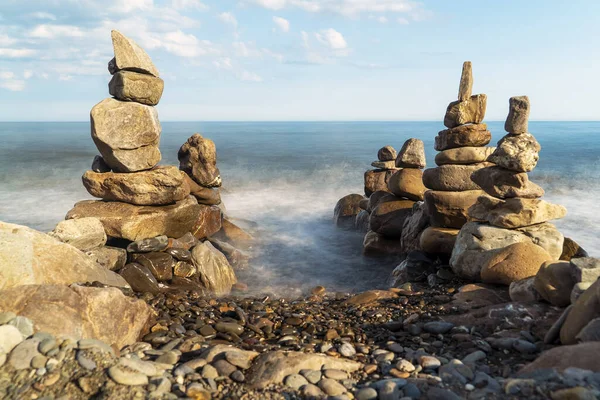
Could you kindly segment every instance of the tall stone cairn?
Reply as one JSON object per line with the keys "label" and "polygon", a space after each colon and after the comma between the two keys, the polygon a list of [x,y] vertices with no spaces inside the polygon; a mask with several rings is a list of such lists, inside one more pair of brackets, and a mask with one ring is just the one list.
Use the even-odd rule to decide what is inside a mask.
{"label": "tall stone cairn", "polygon": [[541,147],[532,134],[528,132],[528,121],[530,105],[527,95],[510,98],[509,104],[510,108],[504,129],[509,133],[497,143],[497,147],[487,160],[496,164],[475,170],[471,176],[472,181],[485,192],[468,211],[469,223],[463,226],[456,241],[451,258],[451,266],[456,274],[473,280],[506,285],[536,275],[543,263],[559,259],[563,249],[563,237],[549,221],[566,216],[566,209],[562,206],[552,204],[540,199],[545,192],[542,188],[529,180],[528,173],[536,167]]}
{"label": "tall stone cairn", "polygon": [[473,79],[471,61],[465,61],[463,67],[457,100],[448,105],[443,123],[448,129],[439,132],[435,140],[435,150],[439,151],[435,158],[436,167],[425,170],[423,174],[423,184],[429,189],[424,196],[426,212],[429,216],[431,226],[424,231],[420,239],[421,248],[424,252],[450,255],[460,228],[467,222],[467,211],[477,200],[484,193],[477,183],[473,182],[470,177],[474,172],[492,165],[487,159],[495,149],[490,147],[484,147],[491,141],[491,134],[483,120],[486,112],[487,96],[483,94],[472,95]]}

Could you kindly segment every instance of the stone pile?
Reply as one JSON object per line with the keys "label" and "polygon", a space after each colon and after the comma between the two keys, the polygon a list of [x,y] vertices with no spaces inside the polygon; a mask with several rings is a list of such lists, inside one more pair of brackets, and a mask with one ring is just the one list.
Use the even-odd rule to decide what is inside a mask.
{"label": "stone pile", "polygon": [[214,142],[195,133],[180,149],[178,155],[180,166],[160,166],[161,154],[159,148],[161,128],[155,107],[163,94],[164,83],[147,53],[134,42],[117,31],[111,31],[115,57],[107,64],[112,77],[108,90],[113,97],[104,100],[91,109],[91,136],[101,155],[94,159],[92,169],[83,175],[83,183],[88,192],[102,201],[80,201],[67,215],[67,220],[79,221],[90,218],[100,221],[112,247],[85,249],[94,260],[117,272],[137,291],[156,293],[162,290],[205,290],[219,294],[227,294],[236,280],[227,256],[233,264],[241,265],[248,257],[232,246],[233,241],[250,241],[251,237],[222,216],[219,188],[222,181],[216,163],[216,148]]}
{"label": "stone pile", "polygon": [[539,198],[544,194],[543,189],[529,180],[527,173],[534,169],[539,158],[540,145],[528,131],[529,101],[526,96],[510,98],[510,110],[505,126],[508,134],[498,142],[498,146],[488,159],[497,165],[479,168],[472,173],[473,184],[480,186],[485,192],[468,211],[470,222],[463,226],[456,241],[451,258],[451,266],[457,275],[473,280],[507,285],[524,278],[535,276],[544,262],[559,260],[563,250],[563,235],[547,221],[564,217],[567,211],[563,206],[551,204]]}
{"label": "stone pile", "polygon": [[376,169],[367,170],[364,175],[364,186],[365,196],[370,197],[375,191],[388,191],[387,184],[390,178],[397,169],[395,159],[396,161],[397,153],[393,147],[388,145],[380,149],[377,154],[378,160],[371,163],[371,166]]}
{"label": "stone pile", "polygon": [[491,134],[483,120],[486,112],[487,96],[483,94],[472,95],[473,79],[471,62],[467,61],[463,66],[457,101],[449,103],[443,123],[448,129],[439,132],[435,140],[435,150],[439,151],[435,158],[437,167],[425,170],[423,174],[423,184],[429,189],[424,196],[426,212],[429,216],[431,226],[422,233],[420,240],[421,249],[428,253],[450,255],[460,228],[467,222],[467,211],[476,201],[478,197],[484,194],[479,185],[471,180],[471,176],[474,172],[491,165],[488,158],[495,149],[485,146],[491,141]]}

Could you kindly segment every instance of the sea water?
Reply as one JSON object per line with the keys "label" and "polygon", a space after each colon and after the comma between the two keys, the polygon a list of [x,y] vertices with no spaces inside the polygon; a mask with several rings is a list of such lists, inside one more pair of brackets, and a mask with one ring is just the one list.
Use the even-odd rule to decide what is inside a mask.
{"label": "sea water", "polygon": [[[193,133],[198,132],[215,141],[218,153],[218,165],[224,182],[222,196],[228,214],[233,217],[247,219],[257,223],[259,239],[250,270],[240,275],[252,288],[287,293],[319,285],[332,289],[349,291],[385,286],[385,281],[394,266],[385,261],[366,259],[361,256],[362,234],[336,230],[332,224],[333,209],[338,199],[350,193],[363,193],[363,174],[376,159],[377,150],[386,144],[399,149],[406,139],[413,137],[425,141],[428,166],[434,166],[434,138],[443,125],[436,122],[164,122],[160,145],[164,164],[178,165],[177,150]],[[90,137],[89,123],[0,123],[0,220],[25,225],[44,231],[50,231],[77,201],[91,198],[81,184],[81,176],[98,153]],[[530,122],[530,129],[542,146],[538,166],[529,176],[546,190],[545,200],[567,206],[568,216],[555,223],[565,235],[574,239],[592,255],[600,257],[600,205],[600,122]],[[492,122],[487,124],[493,135],[492,145],[505,134],[502,122]]]}

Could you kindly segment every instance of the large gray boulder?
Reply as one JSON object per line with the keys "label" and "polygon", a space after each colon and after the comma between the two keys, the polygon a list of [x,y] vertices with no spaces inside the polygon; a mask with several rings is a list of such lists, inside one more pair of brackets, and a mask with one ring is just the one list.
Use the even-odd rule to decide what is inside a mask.
{"label": "large gray boulder", "polygon": [[119,71],[113,77],[109,83],[109,93],[116,98],[123,101],[132,101],[150,106],[154,106],[158,104],[162,95],[164,87],[164,80],[150,75],[127,71]]}
{"label": "large gray boulder", "polygon": [[19,225],[0,222],[0,289],[6,289],[18,286],[32,284],[66,284],[92,282],[97,281],[107,285],[123,287],[128,284],[121,277],[97,264],[78,249],[44,233]]}

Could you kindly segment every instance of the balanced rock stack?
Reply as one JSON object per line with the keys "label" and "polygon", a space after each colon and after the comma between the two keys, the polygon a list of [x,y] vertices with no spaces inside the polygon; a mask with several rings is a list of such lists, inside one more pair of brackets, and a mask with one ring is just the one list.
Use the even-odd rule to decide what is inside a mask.
{"label": "balanced rock stack", "polygon": [[378,160],[371,163],[371,165],[376,169],[367,170],[364,175],[365,196],[369,197],[373,193],[377,191],[388,191],[387,184],[393,173],[397,170],[395,161],[397,155],[396,151],[393,147],[388,145],[380,149],[377,154]]}
{"label": "balanced rock stack", "polygon": [[[100,259],[110,259],[107,266],[116,271],[137,291],[152,292],[177,288],[189,290],[204,290],[222,294],[227,293],[235,282],[235,275],[225,256],[208,241],[199,242],[222,232],[224,223],[221,210],[217,205],[221,202],[217,187],[221,184],[220,172],[216,167],[216,150],[213,142],[196,134],[185,143],[179,152],[180,166],[159,166],[161,155],[159,148],[161,127],[155,106],[161,100],[164,84],[148,54],[134,42],[117,31],[111,31],[115,57],[108,64],[109,71],[113,76],[109,84],[109,92],[113,97],[104,100],[91,109],[91,135],[101,155],[95,157],[91,170],[83,174],[83,184],[90,194],[103,200],[79,202],[67,215],[67,219],[95,218],[100,221],[109,239],[109,243],[122,248],[127,247],[127,265],[121,253],[98,250],[91,256]],[[229,226],[229,232],[234,232],[236,227]],[[215,238],[215,246],[219,247],[219,241]]]}
{"label": "balanced rock stack", "polygon": [[498,146],[488,159],[496,165],[473,171],[472,180],[486,192],[468,211],[470,222],[463,226],[456,240],[451,259],[451,266],[456,274],[473,280],[507,285],[524,278],[535,276],[545,262],[559,260],[563,251],[563,235],[548,221],[566,216],[566,210],[563,206],[551,204],[539,198],[544,194],[543,189],[529,180],[527,173],[533,170],[537,164],[541,147],[534,137],[528,131],[529,101],[526,96],[510,98],[510,109],[505,128],[508,134],[498,142]]}
{"label": "balanced rock stack", "polygon": [[484,193],[476,182],[471,181],[471,176],[474,172],[492,165],[487,160],[495,148],[485,147],[491,141],[491,134],[483,120],[486,112],[487,96],[483,94],[472,95],[473,79],[471,62],[467,61],[463,65],[462,75],[459,88],[458,100],[449,104],[443,123],[448,129],[439,132],[435,140],[435,150],[439,151],[435,158],[437,167],[425,170],[423,174],[423,183],[429,189],[424,196],[426,213],[430,216],[430,227],[423,232],[420,239],[421,248],[424,252],[449,255],[452,251],[459,230],[467,221],[467,211],[477,200]]}
{"label": "balanced rock stack", "polygon": [[[406,252],[402,245],[402,239],[405,232],[411,231],[407,226],[413,215],[416,202],[422,201],[425,190],[422,180],[422,169],[426,164],[423,141],[416,139],[409,139],[404,144],[394,161],[386,161],[388,170],[394,172],[387,179],[385,190],[378,190],[372,193],[366,205],[366,210],[369,214],[368,223],[368,231],[364,240],[364,255],[398,255]],[[411,240],[405,240],[408,244]],[[388,156],[394,154],[389,152]]]}

